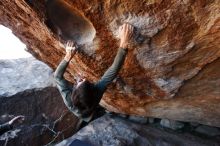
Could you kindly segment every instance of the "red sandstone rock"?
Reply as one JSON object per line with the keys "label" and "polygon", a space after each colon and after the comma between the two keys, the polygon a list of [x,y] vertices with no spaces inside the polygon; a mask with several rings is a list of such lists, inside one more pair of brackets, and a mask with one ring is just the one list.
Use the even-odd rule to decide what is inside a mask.
{"label": "red sandstone rock", "polygon": [[[90,81],[97,81],[105,71],[111,64],[115,56],[118,46],[117,40],[118,28],[123,22],[128,22],[134,25],[137,29],[134,38],[134,43],[130,46],[134,49],[128,53],[126,61],[117,81],[117,82],[111,85],[104,96],[101,104],[110,110],[124,113],[165,118],[176,120],[198,122],[204,124],[220,127],[220,85],[220,47],[220,5],[218,0],[185,0],[181,1],[171,0],[157,0],[153,1],[135,0],[128,1],[124,0],[119,1],[115,0],[98,1],[96,0],[83,0],[77,1],[65,0],[66,3],[92,24],[96,31],[96,35],[92,44],[85,44],[81,47],[84,51],[75,56],[69,66],[66,76],[69,80],[73,81],[71,76],[74,76],[81,71]],[[27,46],[29,51],[38,59],[43,61],[55,69],[58,64],[65,54],[64,49],[60,47],[57,35],[52,32],[50,26],[45,25],[47,18],[44,0],[34,0],[28,1],[29,5],[23,0],[0,0],[0,23],[12,29],[15,35],[19,37]]]}

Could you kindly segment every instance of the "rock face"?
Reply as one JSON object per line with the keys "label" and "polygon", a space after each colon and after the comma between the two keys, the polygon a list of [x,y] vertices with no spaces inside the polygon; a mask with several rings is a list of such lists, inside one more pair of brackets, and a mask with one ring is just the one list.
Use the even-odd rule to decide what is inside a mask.
{"label": "rock face", "polygon": [[0,124],[7,122],[15,116],[20,115],[25,115],[25,122],[20,125],[16,125],[14,129],[0,136],[0,145],[6,145],[10,146],[19,145],[30,145],[34,146],[45,145],[51,142],[55,142],[60,141],[74,134],[76,130],[76,126],[78,119],[73,114],[68,111],[63,102],[61,96],[56,87],[54,87],[52,72],[52,69],[45,64],[37,60],[32,57],[28,58],[9,60],[0,60]]}
{"label": "rock face", "polygon": [[29,89],[43,88],[51,86],[55,86],[52,73],[53,73],[52,69],[50,68],[45,64],[39,61],[32,57],[28,58],[25,58],[9,60],[0,60],[0,97],[6,97],[11,96],[19,92],[22,92]]}
{"label": "rock face", "polygon": [[16,146],[19,145],[30,145],[34,146],[45,145],[51,142],[60,141],[74,134],[76,129],[75,129],[78,119],[71,113],[67,110],[57,89],[53,87],[47,87],[47,88],[35,90],[34,89],[21,92],[9,97],[4,97],[0,98],[0,122],[1,124],[12,119],[13,116],[20,115],[25,115],[25,121],[23,124],[15,126],[14,129],[0,136],[0,145]]}
{"label": "rock face", "polygon": [[91,22],[85,17],[76,9],[75,9],[69,5],[62,1],[52,0],[48,0],[46,4],[47,11],[48,15],[48,20],[54,28],[61,38],[67,41],[68,40],[74,40],[79,45],[92,42],[95,36],[96,31]]}
{"label": "rock face", "polygon": [[168,131],[164,131],[153,126],[148,125],[148,126],[133,123],[121,118],[108,116],[107,115],[100,118],[91,123],[87,126],[80,130],[78,133],[71,137],[56,145],[57,146],[68,146],[76,139],[83,141],[87,143],[92,146],[92,145],[97,146],[106,146],[104,145],[113,146],[169,146],[174,146],[178,145],[187,146],[191,145],[194,146],[205,146],[214,145],[219,146],[218,140],[208,139],[203,138],[203,139],[188,133],[180,133]]}
{"label": "rock face", "polygon": [[162,119],[160,122],[160,124],[161,126],[175,130],[176,130],[180,129],[184,127],[184,124],[180,122],[176,121],[174,121],[166,119]]}
{"label": "rock face", "polygon": [[[218,0],[186,0],[182,1],[178,0],[156,0],[148,1],[140,0],[122,1],[112,0],[101,1],[93,0],[88,1],[86,0],[75,1],[67,0],[54,0],[54,3],[60,3],[56,9],[62,16],[67,15],[58,20],[53,13],[53,6],[46,6],[45,0],[28,0],[14,1],[2,0],[0,3],[0,23],[12,29],[15,34],[28,46],[28,50],[38,59],[46,63],[55,69],[64,55],[65,51],[60,45],[58,35],[63,34],[68,35],[71,31],[74,35],[67,38],[75,39],[77,29],[73,25],[64,23],[82,24],[79,22],[85,22],[83,26],[79,24],[79,30],[86,27],[92,34],[91,36],[95,35],[92,43],[82,42],[81,51],[72,60],[67,71],[66,78],[73,82],[72,76],[76,76],[80,73],[84,74],[87,79],[91,81],[97,81],[111,64],[117,51],[118,27],[125,22],[133,24],[136,28],[133,40],[131,44],[132,51],[129,51],[126,61],[122,69],[116,82],[110,86],[103,98],[101,104],[112,111],[138,115],[165,118],[175,120],[197,122],[204,124],[220,127],[220,104],[220,58],[220,31],[219,27],[220,21],[220,5]],[[75,15],[78,19],[73,22],[68,20],[74,20]],[[79,39],[83,34],[87,34],[87,30],[85,33],[79,34]],[[67,14],[65,10],[73,12]],[[69,28],[62,28],[65,24]],[[52,13],[48,12],[52,9]]]}

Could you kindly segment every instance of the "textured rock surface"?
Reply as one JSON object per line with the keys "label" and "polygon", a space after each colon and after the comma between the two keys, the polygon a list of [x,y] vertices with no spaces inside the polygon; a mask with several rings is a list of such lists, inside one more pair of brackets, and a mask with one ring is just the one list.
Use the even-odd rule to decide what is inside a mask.
{"label": "textured rock surface", "polygon": [[60,141],[74,134],[76,129],[75,129],[78,119],[71,113],[67,110],[57,89],[53,87],[47,87],[47,88],[35,90],[28,90],[21,92],[9,97],[4,97],[0,98],[0,124],[10,120],[13,116],[20,115],[24,115],[26,118],[24,123],[16,126],[13,130],[6,133],[0,136],[0,145],[14,146],[21,145],[30,145],[34,146],[45,145],[53,141],[53,142]]}
{"label": "textured rock surface", "polygon": [[176,121],[165,119],[161,119],[160,124],[161,126],[175,130],[176,130],[180,129],[184,127],[184,123],[183,123]]}
{"label": "textured rock surface", "polygon": [[54,72],[48,66],[32,57],[28,58],[26,58],[10,60],[0,60],[0,97],[5,97],[13,95],[19,92],[21,92],[30,89],[43,88],[56,85],[54,84],[52,73]]}
{"label": "textured rock surface", "polygon": [[202,126],[197,127],[195,130],[197,132],[201,134],[207,135],[210,136],[215,136],[219,135],[220,137],[220,129],[214,128],[216,127],[211,127],[202,125]]}
{"label": "textured rock surface", "polygon": [[63,139],[68,137],[75,133],[76,129],[76,125],[78,120],[73,114],[68,111],[63,102],[59,92],[58,92],[57,88],[53,86],[53,82],[52,69],[45,64],[37,60],[32,57],[28,58],[9,60],[0,60],[0,124],[4,123],[12,118],[17,115],[24,115],[26,118],[24,123],[20,125],[16,125],[14,129],[0,136],[0,145],[6,145],[10,146],[19,145],[29,145],[36,146],[48,144],[52,141],[54,142],[63,140]]}
{"label": "textured rock surface", "polygon": [[[220,31],[219,27],[220,23],[220,7],[219,0],[158,0],[145,1],[143,0],[133,0],[129,1],[125,0],[103,0],[99,1],[95,0],[82,0],[78,1],[64,0],[71,7],[86,17],[94,26],[96,34],[92,44],[85,44],[80,47],[85,50],[75,56],[69,66],[66,78],[73,81],[71,75],[75,76],[80,72],[84,74],[89,80],[94,81],[98,80],[104,72],[110,65],[115,55],[117,48],[117,28],[124,22],[130,22],[137,28],[132,46],[135,49],[129,53],[123,68],[117,82],[110,87],[102,100],[101,104],[110,110],[130,114],[166,118],[175,120],[197,122],[220,127],[220,104],[220,58]],[[53,68],[57,66],[64,54],[64,50],[59,44],[57,35],[51,32],[52,27],[47,23],[46,8],[43,0],[32,0],[27,3],[23,0],[18,1],[0,0],[0,23],[12,29],[15,34],[27,45],[30,52],[37,58],[45,62]],[[62,21],[65,22],[65,16]]]}
{"label": "textured rock surface", "polygon": [[214,145],[219,146],[218,140],[214,140],[206,138],[201,138],[192,135],[188,133],[179,133],[171,131],[165,131],[161,129],[157,128],[153,126],[149,126],[137,124],[130,122],[121,118],[115,117],[105,116],[96,120],[85,127],[73,136],[56,145],[59,146],[68,146],[73,140],[78,139],[86,142],[92,145],[97,146],[154,146],[174,146],[178,145],[187,146],[191,145],[192,146],[206,146]]}

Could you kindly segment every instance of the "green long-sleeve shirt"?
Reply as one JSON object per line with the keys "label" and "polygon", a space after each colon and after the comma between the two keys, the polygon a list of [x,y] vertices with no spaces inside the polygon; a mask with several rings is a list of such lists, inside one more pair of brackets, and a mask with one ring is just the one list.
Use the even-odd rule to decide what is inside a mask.
{"label": "green long-sleeve shirt", "polygon": [[[68,62],[64,60],[62,60],[60,64],[58,66],[56,70],[54,75],[59,92],[60,92],[64,102],[68,109],[78,117],[82,119],[87,122],[90,120],[93,114],[92,110],[91,113],[89,116],[85,117],[81,114],[83,113],[82,111],[80,112],[78,108],[73,105],[71,97],[72,93],[73,89],[74,91],[73,85],[65,79],[63,76],[68,65]],[[94,84],[94,88],[97,92],[97,97],[98,101],[100,101],[107,87],[114,79],[117,75],[120,69],[124,62],[127,52],[127,50],[122,48],[119,48],[119,49],[113,63],[109,68],[104,74],[98,82]],[[96,106],[95,104],[93,107]]]}

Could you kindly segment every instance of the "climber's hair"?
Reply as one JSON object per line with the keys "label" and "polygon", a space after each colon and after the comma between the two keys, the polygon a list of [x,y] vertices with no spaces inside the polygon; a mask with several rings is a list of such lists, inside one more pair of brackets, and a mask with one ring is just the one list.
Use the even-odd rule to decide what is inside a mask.
{"label": "climber's hair", "polygon": [[[80,86],[73,90],[72,95],[72,99],[74,106],[76,106],[81,112],[85,112],[83,113],[81,114],[85,115],[87,113],[84,113],[93,106],[95,101],[93,100],[96,99],[95,94],[96,96],[95,91],[96,93],[94,86],[94,84],[93,84],[86,80],[86,81],[81,84]],[[87,114],[89,114],[88,112]]]}

